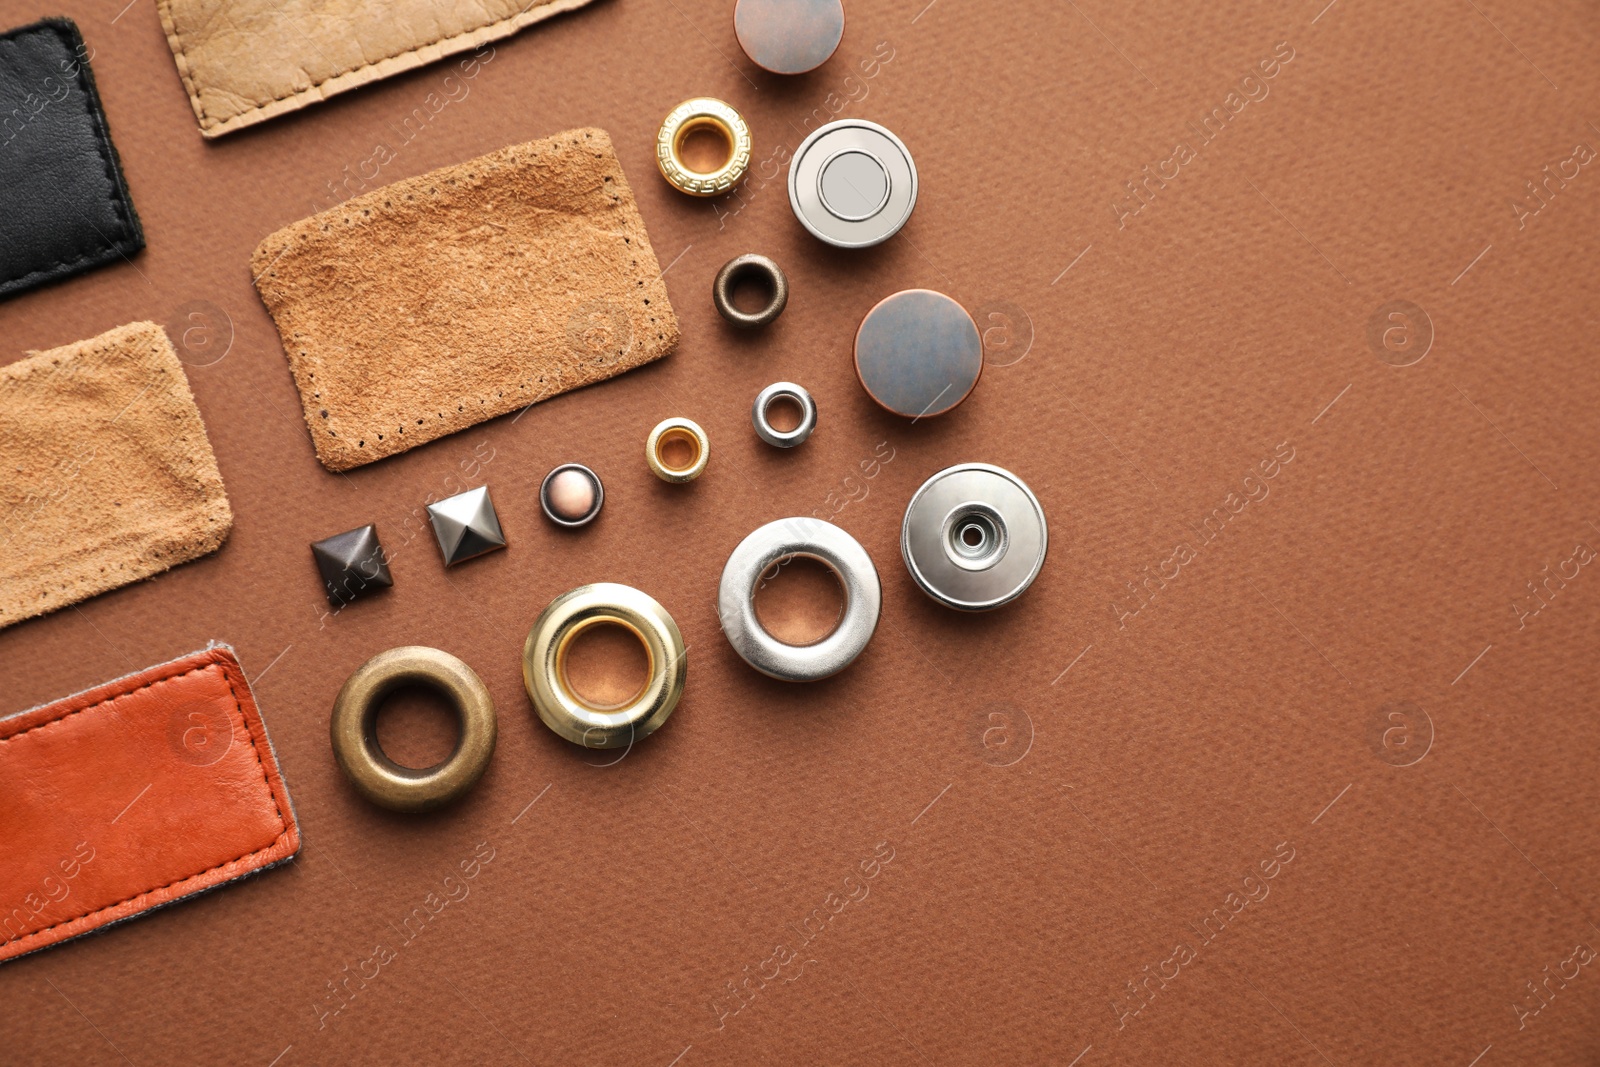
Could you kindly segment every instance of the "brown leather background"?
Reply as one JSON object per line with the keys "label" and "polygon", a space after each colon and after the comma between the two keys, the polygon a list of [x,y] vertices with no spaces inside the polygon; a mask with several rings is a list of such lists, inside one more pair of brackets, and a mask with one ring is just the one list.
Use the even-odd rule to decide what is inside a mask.
{"label": "brown leather background", "polygon": [[[249,284],[248,254],[263,235],[334,201],[328,187],[442,84],[446,67],[419,70],[209,145],[201,140],[149,0],[61,4],[81,25],[150,247],[126,264],[0,304],[4,359],[192,309],[234,336],[191,334],[190,373],[237,519],[219,554],[0,634],[0,706],[14,711],[225,638],[249,671],[305,834],[291,866],[0,969],[0,1060],[19,1063],[958,1063],[1592,1064],[1600,1055],[1600,970],[1575,948],[1596,945],[1600,576],[1575,546],[1599,544],[1595,245],[1600,177],[1584,165],[1533,215],[1525,183],[1600,142],[1600,18],[1589,3],[1307,1],[1290,4],[851,2],[843,46],[827,66],[791,82],[760,75],[736,48],[729,0],[610,0],[509,39],[382,172],[384,182],[581,124],[609,129],[637,194],[685,335],[669,360],[340,477],[316,464],[276,334]],[[751,119],[760,161],[797,144],[814,108],[883,121],[915,152],[921,201],[902,236],[865,254],[826,250],[794,222],[780,180],[749,182],[741,211],[677,196],[651,170],[655,124],[676,101],[698,93],[726,97]],[[376,811],[345,785],[328,750],[328,707],[344,676],[373,653],[402,642],[438,645],[468,659],[500,704],[500,744],[488,774],[464,804],[420,819]],[[537,611],[561,590],[596,579],[638,584],[672,610],[691,648],[689,692],[668,726],[622,759],[570,747],[537,723],[519,682],[519,647]],[[756,524],[790,514],[832,511],[878,561],[886,599],[878,636],[848,673],[816,686],[786,687],[745,668],[718,633],[713,596],[726,554]],[[990,617],[958,617],[917,592],[897,556],[903,503],[929,473],[962,459],[999,463],[1030,481],[1053,521],[1051,560],[1026,598]],[[964,407],[914,426],[879,413],[854,381],[849,346],[858,318],[885,293],[912,285],[944,289],[982,317],[1006,301],[1013,331]],[[394,558],[392,592],[328,616],[306,543],[372,521]],[[512,546],[446,573],[419,518],[424,498],[487,480]],[[774,255],[794,292],[776,328],[751,338],[724,329],[708,298],[715,268],[745,250]],[[1124,227],[1112,205],[1283,41],[1296,57]],[[777,378],[800,380],[820,401],[822,428],[793,455],[764,448],[749,430],[749,399]],[[698,419],[714,440],[710,472],[687,489],[655,482],[640,454],[649,427],[673,413]],[[569,536],[538,515],[537,480],[564,460],[587,462],[606,479],[607,509],[594,528]],[[1402,368],[1368,330],[1399,299],[1421,306],[1432,325],[1426,358]],[[1193,527],[1263,489],[1207,544]],[[1578,568],[1537,612],[1526,583]],[[1126,587],[1161,571],[1170,579],[1141,609]],[[1270,481],[1244,480],[1283,445],[1294,456]],[[439,723],[420,714],[398,724],[422,748]],[[7,26],[58,10],[6,1]],[[1196,929],[1217,908],[1232,918],[1206,943]],[[881,447],[894,458],[865,480],[859,464]],[[777,945],[796,958],[770,978]]]}

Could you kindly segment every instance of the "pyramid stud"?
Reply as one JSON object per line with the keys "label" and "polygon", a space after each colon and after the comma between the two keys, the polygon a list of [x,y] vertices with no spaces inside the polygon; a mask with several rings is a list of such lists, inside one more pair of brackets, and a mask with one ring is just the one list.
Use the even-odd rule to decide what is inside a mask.
{"label": "pyramid stud", "polygon": [[446,565],[450,566],[503,547],[506,543],[487,487],[480,487],[428,505],[427,510]]}
{"label": "pyramid stud", "polygon": [[359,597],[392,586],[392,581],[385,555],[373,525],[369,524],[313,543],[310,547],[322,578],[329,601],[336,606],[342,606]]}

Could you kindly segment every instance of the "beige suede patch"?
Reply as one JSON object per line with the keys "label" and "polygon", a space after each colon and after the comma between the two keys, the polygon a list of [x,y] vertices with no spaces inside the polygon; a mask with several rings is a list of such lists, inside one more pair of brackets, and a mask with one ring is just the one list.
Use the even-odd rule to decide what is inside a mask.
{"label": "beige suede patch", "polygon": [[606,132],[580,128],[380,188],[280,230],[261,242],[252,258],[252,276],[283,340],[318,457],[329,470],[345,471],[663,357],[678,343],[679,331],[648,235]]}
{"label": "beige suede patch", "polygon": [[0,370],[0,627],[45,613],[163,571],[218,549],[229,534],[233,517],[214,457],[182,366],[161,326],[140,322],[119,327],[97,337],[30,356]]}
{"label": "beige suede patch", "polygon": [[364,85],[498,40],[552,16],[584,6],[584,0],[331,0],[156,0],[161,23],[203,135],[212,138],[273,118]]}

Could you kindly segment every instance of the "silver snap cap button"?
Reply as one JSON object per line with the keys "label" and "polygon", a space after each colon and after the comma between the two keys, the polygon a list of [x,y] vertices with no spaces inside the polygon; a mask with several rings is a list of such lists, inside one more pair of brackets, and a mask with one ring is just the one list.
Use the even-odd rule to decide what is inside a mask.
{"label": "silver snap cap button", "polygon": [[914,163],[905,144],[883,126],[863,120],[850,119],[831,122],[817,129],[801,143],[790,166],[788,188],[792,208],[797,218],[814,236],[837,247],[860,248],[879,244],[898,232],[909,218],[917,197],[917,177]]}

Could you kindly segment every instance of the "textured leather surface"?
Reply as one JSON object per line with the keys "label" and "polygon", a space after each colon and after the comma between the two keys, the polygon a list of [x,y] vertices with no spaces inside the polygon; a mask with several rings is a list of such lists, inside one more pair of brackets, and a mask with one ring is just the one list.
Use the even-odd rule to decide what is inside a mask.
{"label": "textured leather surface", "polygon": [[648,234],[607,132],[600,129],[576,129],[379,188],[273,233],[254,250],[250,273],[282,336],[318,457],[332,471],[351,469],[659,359],[676,347],[680,332]]}
{"label": "textured leather surface", "polygon": [[88,51],[74,23],[66,19],[49,19],[0,34],[0,296],[16,293],[132,255],[144,246],[144,238],[110,136],[90,68]]}
{"label": "textured leather surface", "polygon": [[117,327],[97,337],[38,353],[0,369],[0,594],[0,628],[163,572],[220,548],[232,528],[232,514],[215,458],[182,364],[161,325],[144,322]]}
{"label": "textured leather surface", "polygon": [[250,688],[232,649],[214,646],[0,721],[0,897],[7,909],[0,917],[0,961],[27,954],[279,863],[298,851],[299,837],[292,808]]}
{"label": "textured leather surface", "polygon": [[317,102],[359,86],[499,39],[551,16],[586,5],[587,0],[331,0],[157,0],[163,26],[203,135],[216,137]]}

